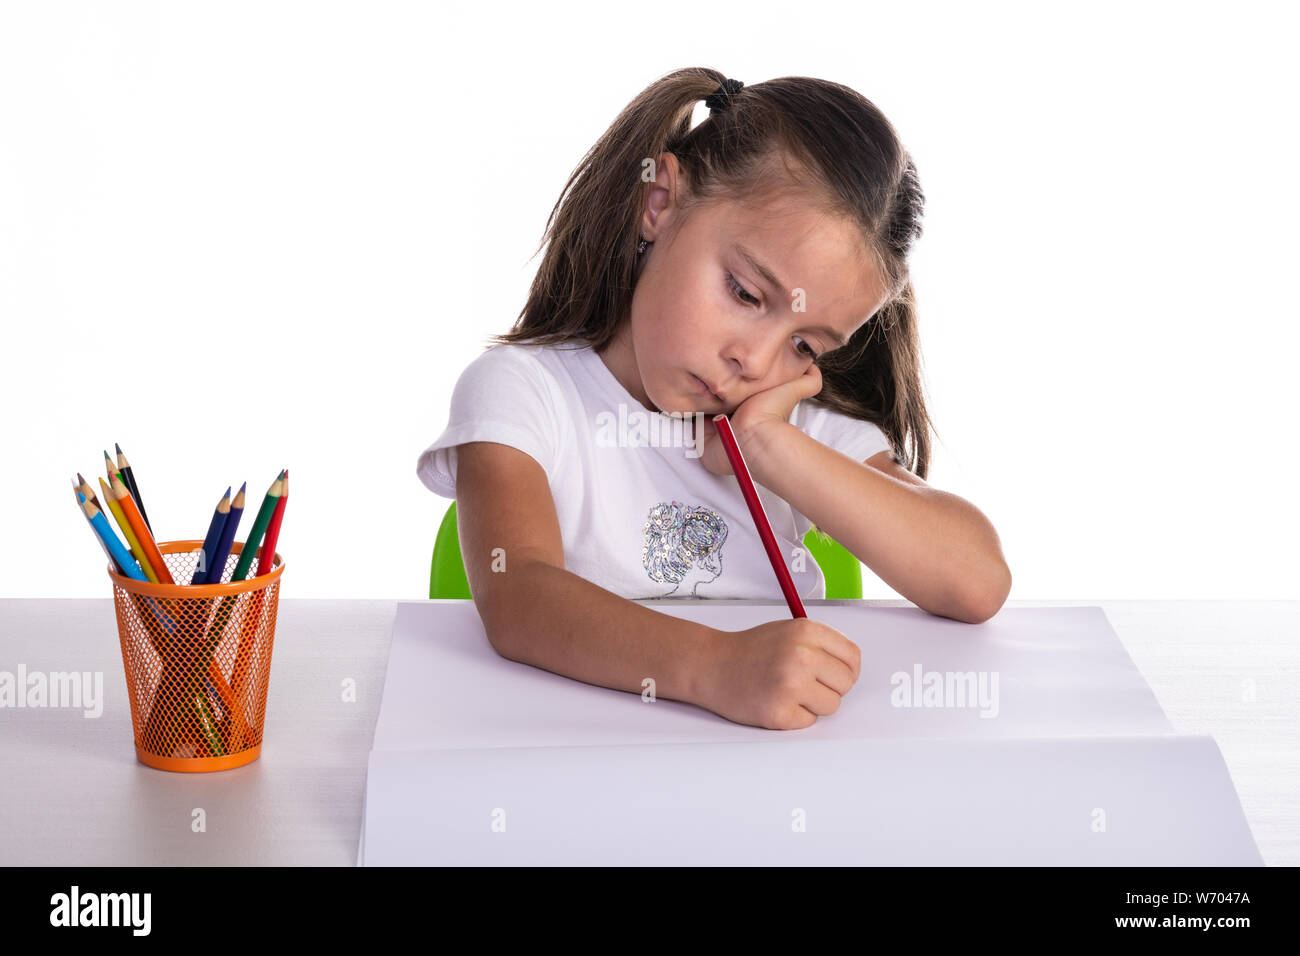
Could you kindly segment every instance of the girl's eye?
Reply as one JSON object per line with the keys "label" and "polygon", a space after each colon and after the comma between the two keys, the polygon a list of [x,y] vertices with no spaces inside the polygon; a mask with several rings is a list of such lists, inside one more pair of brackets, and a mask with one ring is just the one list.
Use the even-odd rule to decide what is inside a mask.
{"label": "girl's eye", "polygon": [[730,272],[726,272],[725,275],[733,296],[743,303],[750,305],[758,304],[759,300],[751,295],[742,287],[737,282]]}
{"label": "girl's eye", "polygon": [[816,361],[817,354],[806,341],[799,339],[800,345],[795,349],[800,352],[804,355]]}
{"label": "girl's eye", "polygon": [[[759,300],[748,293],[736,280],[730,272],[725,272],[726,278],[733,297],[744,304],[749,305],[759,304]],[[799,339],[800,344],[796,349],[797,354],[816,360],[817,354],[804,340]]]}

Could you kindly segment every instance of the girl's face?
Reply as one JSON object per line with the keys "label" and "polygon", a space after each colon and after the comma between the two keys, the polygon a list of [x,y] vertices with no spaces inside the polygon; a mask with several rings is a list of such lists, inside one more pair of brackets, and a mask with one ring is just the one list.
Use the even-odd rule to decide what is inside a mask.
{"label": "girl's face", "polygon": [[817,355],[843,345],[884,302],[884,288],[870,265],[855,227],[810,210],[795,200],[772,201],[758,209],[731,201],[696,206],[685,220],[675,201],[679,188],[677,158],[663,154],[642,220],[642,235],[656,244],[647,248],[632,300],[631,317],[602,356],[614,376],[644,405],[662,412],[732,413],[747,397],[801,377]]}

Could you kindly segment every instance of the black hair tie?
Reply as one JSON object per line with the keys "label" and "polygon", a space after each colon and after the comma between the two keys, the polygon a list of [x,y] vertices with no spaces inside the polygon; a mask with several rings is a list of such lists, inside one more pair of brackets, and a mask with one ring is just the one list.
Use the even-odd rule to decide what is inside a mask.
{"label": "black hair tie", "polygon": [[735,79],[727,78],[715,92],[705,98],[705,105],[709,108],[711,113],[716,111],[720,112],[728,108],[732,97],[745,85],[740,81]]}

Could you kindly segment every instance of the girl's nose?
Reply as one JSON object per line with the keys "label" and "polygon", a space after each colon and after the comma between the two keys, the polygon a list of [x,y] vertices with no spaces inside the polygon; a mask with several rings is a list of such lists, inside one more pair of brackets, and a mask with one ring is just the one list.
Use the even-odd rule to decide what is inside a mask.
{"label": "girl's nose", "polygon": [[722,354],[732,373],[751,382],[763,380],[769,373],[778,357],[784,339],[779,331],[766,334],[751,330],[750,332],[735,336]]}

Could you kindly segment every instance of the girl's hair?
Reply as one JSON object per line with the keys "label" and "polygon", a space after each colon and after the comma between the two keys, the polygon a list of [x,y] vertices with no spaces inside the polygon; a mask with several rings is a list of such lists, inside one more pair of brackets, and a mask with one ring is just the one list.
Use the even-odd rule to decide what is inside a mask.
{"label": "girl's hair", "polygon": [[683,173],[681,207],[723,199],[752,203],[773,195],[797,195],[818,208],[859,226],[869,257],[889,292],[886,302],[843,347],[817,357],[824,388],[813,400],[828,408],[878,425],[893,446],[896,460],[922,478],[928,474],[931,423],[922,392],[921,361],[914,295],[906,257],[920,234],[924,200],[915,165],[889,121],[874,104],[847,86],[810,77],[786,77],[746,86],[731,95],[729,104],[692,128],[694,104],[714,93],[726,77],[713,69],[687,68],[668,74],[642,91],[620,114],[573,171],[549,218],[542,244],[548,246],[525,305],[510,332],[492,337],[494,344],[520,343],[553,344],[577,338],[589,340],[598,354],[605,349],[628,314],[638,273],[636,247],[650,183],[641,178],[646,159],[673,152]]}

